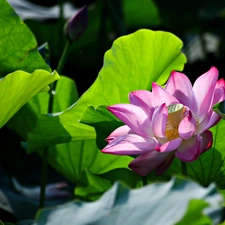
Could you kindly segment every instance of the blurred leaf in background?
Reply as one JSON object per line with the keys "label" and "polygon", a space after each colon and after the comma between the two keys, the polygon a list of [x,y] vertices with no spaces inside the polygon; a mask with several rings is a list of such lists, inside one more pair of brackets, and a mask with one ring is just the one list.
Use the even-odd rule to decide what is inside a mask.
{"label": "blurred leaf in background", "polygon": [[[211,185],[207,188],[203,188],[191,181],[174,178],[170,182],[164,183],[155,183],[136,190],[130,190],[119,183],[115,183],[112,188],[105,193],[99,200],[91,203],[83,202],[70,202],[64,205],[58,206],[54,208],[47,208],[39,211],[36,216],[35,221],[35,225],[39,225],[43,224],[48,225],[52,224],[57,225],[65,224],[70,225],[74,225],[74,221],[76,221],[76,225],[90,224],[97,225],[103,224],[112,225],[117,225],[121,224],[128,225],[135,225],[139,224],[146,225],[152,224],[157,225],[167,224],[168,225],[175,225],[179,220],[181,225],[185,220],[186,224],[195,224],[197,217],[199,224],[217,224],[221,219],[221,215],[222,211],[221,206],[223,199],[217,191],[214,185]],[[189,205],[195,205],[194,217],[188,217],[192,212],[192,208],[189,207]],[[205,207],[204,216],[200,217],[195,215],[202,214]],[[192,199],[202,199],[197,201]],[[181,221],[180,221],[183,217],[185,218]]]}

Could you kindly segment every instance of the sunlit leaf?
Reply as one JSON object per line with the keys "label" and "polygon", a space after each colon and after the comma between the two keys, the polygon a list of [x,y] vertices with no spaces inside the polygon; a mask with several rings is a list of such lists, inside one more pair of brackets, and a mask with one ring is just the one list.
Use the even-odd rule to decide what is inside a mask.
{"label": "sunlit leaf", "polygon": [[[33,130],[36,126],[37,118],[40,114],[44,114],[48,113],[49,93],[41,92],[34,96],[26,105],[22,107],[16,115],[7,123],[7,127],[13,130],[25,141],[27,140],[27,133]],[[53,112],[63,111],[67,108],[78,99],[78,95],[77,91],[76,86],[73,80],[65,76],[61,76],[59,81],[57,81],[57,84],[53,102]],[[59,98],[61,100],[59,103]]]}
{"label": "sunlit leaf", "polygon": [[[119,156],[102,154],[97,147],[95,141],[96,133],[93,127],[80,123],[79,121],[83,112],[88,106],[92,105],[96,107],[102,104],[107,105],[122,102],[128,102],[128,92],[138,89],[151,89],[152,82],[164,83],[172,70],[182,70],[186,59],[180,50],[182,46],[182,42],[175,36],[170,33],[164,32],[155,32],[148,30],[140,30],[133,34],[122,37],[115,41],[111,49],[105,54],[104,65],[95,82],[81,97],[74,105],[67,110],[59,114],[51,115],[41,115],[38,120],[36,128],[28,134],[28,147],[29,153],[47,146],[57,144],[55,147],[50,147],[48,154],[48,161],[61,173],[73,182],[77,182],[80,177],[80,173],[87,169],[94,174],[101,174],[119,168],[127,168],[132,158],[128,156],[121,157]],[[106,136],[102,135],[103,143]],[[71,142],[67,144],[62,144],[62,142]],[[163,56],[158,53],[164,52]],[[59,98],[60,102],[64,100]]]}
{"label": "sunlit leaf", "polygon": [[146,30],[142,29],[132,34],[121,37],[115,41],[112,47],[105,55],[103,68],[100,72],[98,77],[92,86],[81,97],[74,106],[56,117],[44,115],[40,117],[37,123],[37,127],[29,134],[28,141],[30,152],[34,151],[35,149],[45,147],[45,146],[69,141],[73,141],[87,139],[95,139],[95,133],[93,128],[79,123],[80,116],[87,107],[91,105],[96,107],[102,104],[106,105],[124,102],[128,102],[128,93],[138,89],[151,89],[151,85],[153,81],[163,84],[167,79],[172,70],[182,70],[186,60],[185,56],[181,53],[182,43],[177,37],[170,33],[166,32]]}
{"label": "sunlit leaf", "polygon": [[42,70],[37,70],[31,74],[27,73],[23,71],[17,71],[8,75],[0,80],[0,103],[3,110],[0,111],[0,127],[2,127],[20,108],[39,92],[43,90],[48,84],[54,81],[59,79],[57,72],[50,73],[46,71]]}

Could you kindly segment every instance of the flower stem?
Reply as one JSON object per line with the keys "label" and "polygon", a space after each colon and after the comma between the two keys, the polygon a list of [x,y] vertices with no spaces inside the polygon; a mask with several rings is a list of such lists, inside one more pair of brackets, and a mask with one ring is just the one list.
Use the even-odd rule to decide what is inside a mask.
{"label": "flower stem", "polygon": [[[64,47],[63,52],[60,59],[56,70],[57,70],[58,74],[60,75],[65,64],[66,58],[67,60],[68,52],[70,43],[67,39]],[[49,100],[48,113],[52,113],[53,111],[53,106],[54,92],[56,88],[57,82],[58,81],[54,81],[50,86],[50,95]]]}
{"label": "flower stem", "polygon": [[67,39],[64,47],[63,52],[61,56],[60,60],[57,67],[57,71],[60,75],[61,73],[63,68],[68,55],[68,52],[70,43]]}
{"label": "flower stem", "polygon": [[45,199],[46,193],[45,193],[47,177],[47,162],[48,150],[49,149],[45,148],[43,154],[42,159],[41,176],[41,187],[40,194],[39,209],[44,207],[45,205]]}
{"label": "flower stem", "polygon": [[144,186],[147,185],[147,176],[143,176],[141,177],[142,181],[142,185]]}
{"label": "flower stem", "polygon": [[187,163],[182,161],[181,160],[182,173],[184,177],[187,177]]}
{"label": "flower stem", "polygon": [[[45,193],[47,177],[47,164],[48,152],[48,148],[45,148],[43,154],[42,158],[41,177],[41,188],[40,195],[39,208],[43,208],[45,205],[45,198],[46,194]],[[69,41],[66,41],[66,43],[64,49],[57,67],[57,71],[59,74],[61,73],[65,63],[66,59],[68,55],[69,43],[70,45]],[[57,82],[57,80],[50,85],[50,94],[48,108],[48,112],[49,114],[53,113],[53,108],[54,92],[56,88]]]}

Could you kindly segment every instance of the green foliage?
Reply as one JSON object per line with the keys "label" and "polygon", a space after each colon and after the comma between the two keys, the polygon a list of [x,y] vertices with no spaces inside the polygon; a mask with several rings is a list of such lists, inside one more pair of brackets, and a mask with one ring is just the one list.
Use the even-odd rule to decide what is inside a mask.
{"label": "green foliage", "polygon": [[96,139],[96,143],[99,149],[103,149],[105,147],[106,143],[105,138],[114,130],[120,126],[124,124],[116,118],[113,114],[106,109],[106,106],[101,105],[95,109],[93,106],[89,106],[84,112],[82,115],[80,122],[86,124],[90,125],[94,127],[97,135]]}
{"label": "green foliage", "polygon": [[107,180],[100,177],[92,173],[87,170],[86,170],[81,173],[79,178],[78,179],[78,183],[75,189],[75,196],[80,199],[88,200],[88,201],[97,199],[106,191],[111,187],[111,183]]}
{"label": "green foliage", "polygon": [[160,19],[158,11],[158,9],[155,4],[153,0],[142,0],[137,2],[137,1],[128,0],[124,0],[124,20],[127,28],[128,27],[132,27],[132,28],[156,26],[160,24]]}
{"label": "green foliage", "polygon": [[31,152],[38,148],[45,147],[49,145],[56,144],[68,141],[74,141],[88,139],[95,139],[95,134],[94,129],[79,122],[81,115],[86,108],[91,105],[95,107],[103,104],[108,105],[123,102],[128,102],[128,93],[138,89],[151,89],[151,85],[153,81],[163,84],[167,79],[172,70],[182,70],[187,58],[180,52],[182,42],[178,38],[170,33],[158,31],[156,32],[143,29],[129,35],[121,37],[115,41],[112,47],[105,55],[103,67],[94,83],[81,97],[74,106],[64,112],[57,117],[45,116],[41,116],[38,121],[37,126],[28,136],[28,146]]}
{"label": "green foliage", "polygon": [[213,110],[224,119],[225,119],[225,101],[221,101],[223,102],[217,103],[215,106],[214,104]]}
{"label": "green foliage", "polygon": [[[27,133],[31,131],[36,127],[37,119],[40,114],[44,114],[48,113],[49,93],[42,92],[32,98],[24,107],[20,109],[18,113],[7,123],[7,127],[15,131],[24,141],[27,140]],[[74,103],[78,99],[78,95],[77,91],[76,86],[73,80],[65,76],[61,76],[61,79],[57,83],[56,90],[54,95],[53,104],[53,112],[59,112],[64,110]]]}
{"label": "green foliage", "polygon": [[[148,30],[140,30],[133,34],[122,37],[115,41],[111,49],[105,54],[104,65],[93,85],[86,91],[74,105],[57,115],[41,115],[38,119],[36,126],[32,131],[28,133],[28,152],[37,151],[45,147],[56,144],[56,146],[51,146],[48,155],[48,160],[53,167],[73,182],[77,182],[81,172],[87,168],[92,173],[97,174],[101,174],[114,169],[127,167],[132,158],[128,156],[123,157],[111,155],[106,155],[101,153],[95,144],[96,134],[95,130],[90,126],[80,123],[81,116],[84,110],[90,106],[96,107],[103,104],[107,105],[122,102],[128,102],[128,92],[139,89],[151,89],[151,85],[153,81],[163,84],[166,80],[172,70],[182,70],[187,58],[180,52],[183,43],[179,39],[170,33],[164,32],[156,32]],[[93,113],[86,116],[89,121],[97,122],[101,123],[106,118],[100,118],[92,108]],[[107,133],[105,129],[101,136],[101,147],[107,134]],[[58,101],[64,101],[61,95]],[[112,127],[118,126],[118,120]],[[163,56],[159,52],[164,52]],[[156,66],[156,62],[161,65]],[[64,144],[61,142],[70,142]]]}
{"label": "green foliage", "polygon": [[[95,225],[99,224],[116,225],[124,224],[135,225],[139,224],[146,225],[152,224],[157,225],[165,224],[169,225],[173,225],[185,216],[182,222],[185,220],[186,224],[193,224],[188,222],[198,219],[202,222],[198,215],[208,204],[211,212],[206,215],[208,216],[217,215],[214,219],[215,225],[220,219],[221,213],[220,202],[222,198],[217,192],[215,186],[212,185],[207,188],[202,188],[195,183],[190,181],[189,181],[176,178],[166,183],[155,183],[136,190],[130,190],[121,184],[117,183],[97,201],[89,203],[87,202],[74,201],[57,207],[43,209],[38,212],[35,219],[37,225],[47,225],[51,224],[58,225],[64,224],[71,225],[91,224]],[[196,211],[194,213],[189,206],[194,206]],[[203,199],[200,201],[190,201],[193,199]],[[190,218],[190,214],[196,217]],[[209,217],[206,221],[210,221]],[[204,214],[205,220],[207,218]]]}
{"label": "green foliage", "polygon": [[91,200],[95,200],[102,196],[101,195],[111,187],[114,182],[119,181],[122,183],[127,186],[127,185],[131,188],[140,187],[141,185],[141,177],[137,174],[125,168],[121,168],[119,169],[115,169],[100,175],[96,175],[87,170],[85,170],[80,174],[75,191],[75,196],[80,199]]}
{"label": "green foliage", "polygon": [[112,155],[106,155],[101,153],[95,144],[95,140],[85,140],[83,141],[79,141],[60,144],[53,146],[49,147],[48,156],[48,160],[51,165],[59,172],[72,182],[75,183],[80,182],[82,178],[81,173],[86,169],[95,174],[101,174],[114,169],[119,168],[127,168],[128,165],[132,158],[128,156],[123,157]]}
{"label": "green foliage", "polygon": [[182,220],[175,224],[176,225],[211,225],[212,223],[212,221],[207,216],[203,214],[202,210],[206,208],[208,205],[207,203],[202,200],[198,199],[194,199],[189,202],[188,208]]}
{"label": "green foliage", "polygon": [[23,71],[17,71],[8,75],[0,80],[0,91],[1,89],[0,98],[0,103],[3,110],[0,111],[0,127],[2,127],[20,108],[34,96],[39,92],[45,89],[46,92],[46,86],[54,81],[59,79],[57,72],[52,73],[52,74],[46,71],[42,70],[37,70],[30,74]]}
{"label": "green foliage", "polygon": [[8,2],[4,0],[0,0],[1,15],[0,20],[1,27],[0,38],[0,76],[4,76],[9,73],[13,72],[16,70],[22,70],[31,73],[36,69],[42,69],[46,70],[50,72],[51,70],[40,56],[37,50],[37,43],[32,33],[18,16],[12,8],[8,3]]}

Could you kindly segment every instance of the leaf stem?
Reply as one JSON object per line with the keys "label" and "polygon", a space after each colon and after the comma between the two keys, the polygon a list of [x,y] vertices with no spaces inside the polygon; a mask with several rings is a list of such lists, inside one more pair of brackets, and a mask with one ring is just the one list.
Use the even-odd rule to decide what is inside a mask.
{"label": "leaf stem", "polygon": [[182,161],[181,160],[182,173],[184,177],[187,177],[187,163]]}
{"label": "leaf stem", "polygon": [[[46,190],[47,174],[47,168],[48,148],[45,148],[43,154],[42,158],[41,177],[41,186],[40,195],[39,208],[43,208],[45,205]],[[68,55],[69,43],[68,39],[65,44],[65,46],[59,62],[57,67],[57,71],[60,75],[61,73]],[[48,108],[48,112],[49,114],[53,113],[53,108],[54,92],[56,88],[57,82],[57,80],[50,85],[50,94]]]}

